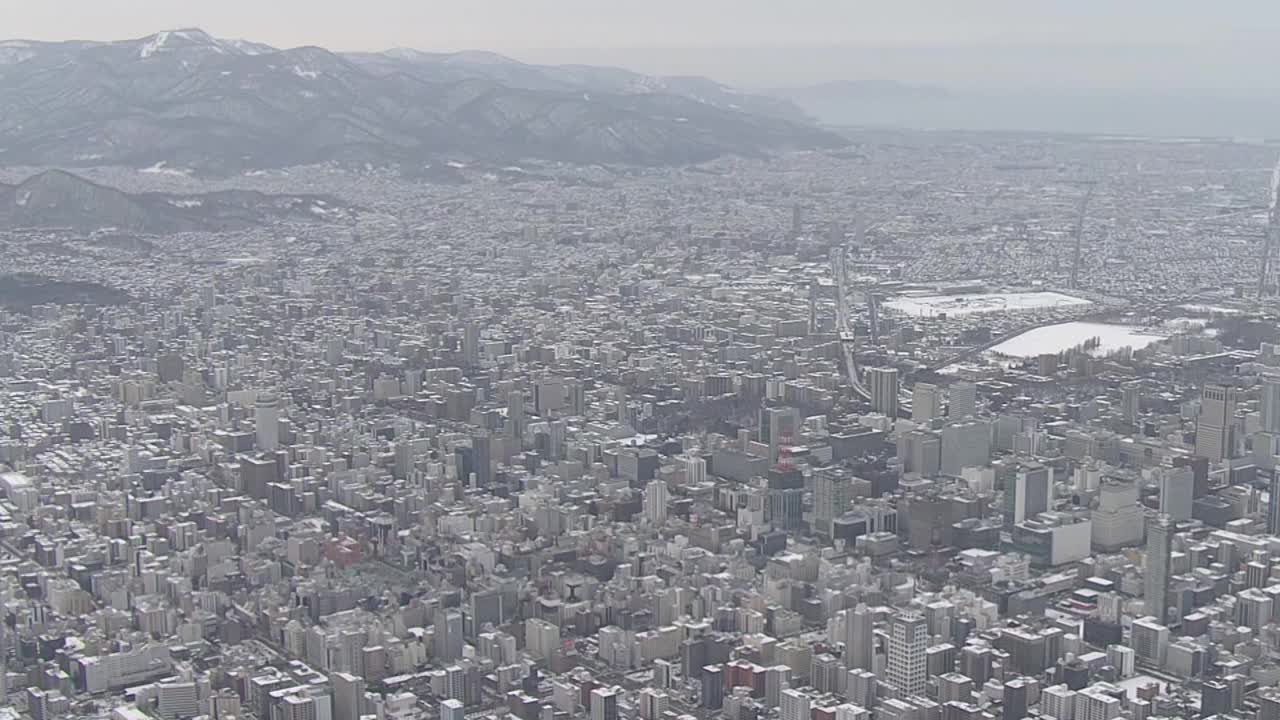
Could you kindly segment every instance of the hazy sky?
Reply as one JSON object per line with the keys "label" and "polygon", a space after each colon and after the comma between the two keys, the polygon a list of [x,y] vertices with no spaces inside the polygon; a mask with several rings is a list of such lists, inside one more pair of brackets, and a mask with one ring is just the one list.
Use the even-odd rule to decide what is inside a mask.
{"label": "hazy sky", "polygon": [[216,35],[257,40],[280,46],[314,44],[342,50],[371,50],[402,46],[429,50],[490,49],[533,61],[615,63],[650,72],[707,74],[728,82],[753,86],[871,78],[990,87],[1049,85],[1089,88],[1276,88],[1271,50],[1280,28],[1280,4],[1272,0],[1232,0],[1226,3],[1181,0],[0,0],[0,36],[36,39],[117,39],[143,36],[160,29],[200,27]]}

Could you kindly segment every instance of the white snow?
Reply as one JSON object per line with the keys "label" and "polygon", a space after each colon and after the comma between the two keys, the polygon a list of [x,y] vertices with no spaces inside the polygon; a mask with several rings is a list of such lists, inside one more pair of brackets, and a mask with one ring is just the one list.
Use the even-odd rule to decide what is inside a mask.
{"label": "white snow", "polygon": [[171,168],[167,167],[166,161],[159,161],[155,165],[140,170],[141,173],[172,175],[185,177],[190,175],[191,171],[185,169]]}
{"label": "white snow", "polygon": [[297,65],[293,65],[292,71],[296,76],[307,79],[314,79],[318,78],[319,74],[317,71],[311,70],[306,70]]}
{"label": "white snow", "polygon": [[31,195],[30,191],[25,191],[16,198],[16,204],[20,207],[25,207],[29,201]]}
{"label": "white snow", "polygon": [[194,208],[203,206],[203,201],[196,199],[182,199],[180,200],[168,200],[169,204],[175,207],[182,208]]}
{"label": "white snow", "polygon": [[221,41],[226,45],[246,55],[259,55],[265,51],[262,47],[241,39],[228,39]]}
{"label": "white snow", "polygon": [[1093,353],[1103,354],[1127,347],[1139,350],[1166,338],[1131,326],[1084,322],[1068,322],[1037,328],[1023,333],[992,348],[992,353],[1013,357],[1035,357],[1044,353],[1058,353],[1077,346],[1093,338],[1098,338],[1100,345]]}
{"label": "white snow", "polygon": [[149,58],[161,50],[168,42],[170,35],[169,31],[163,31],[157,34],[140,48],[140,57],[143,59]]}
{"label": "white snow", "polygon": [[445,163],[450,167],[457,169],[462,169],[467,167],[466,164],[455,161],[450,161]]}
{"label": "white snow", "polygon": [[584,92],[582,96],[583,100],[588,102],[592,99],[591,98],[590,94]]}
{"label": "white snow", "polygon": [[989,312],[1016,311],[1091,304],[1089,300],[1053,292],[1014,292],[1010,293],[996,293],[918,296],[903,296],[886,302],[884,307],[913,316],[930,316],[945,313],[950,316]]}

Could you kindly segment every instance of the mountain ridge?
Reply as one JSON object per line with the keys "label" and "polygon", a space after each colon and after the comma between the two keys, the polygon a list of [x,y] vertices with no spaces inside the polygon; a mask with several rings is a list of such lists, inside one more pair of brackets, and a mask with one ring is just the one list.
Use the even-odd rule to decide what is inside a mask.
{"label": "mountain ridge", "polygon": [[253,227],[265,222],[286,220],[316,222],[344,218],[348,210],[341,202],[331,197],[316,195],[269,195],[255,191],[233,190],[198,194],[130,193],[92,181],[65,170],[55,169],[35,174],[16,184],[0,184],[0,228],[65,228],[80,232],[108,229],[155,235],[185,232],[234,230]]}
{"label": "mountain ridge", "polygon": [[528,159],[591,164],[665,165],[698,162],[729,154],[758,155],[778,150],[827,148],[844,145],[842,138],[813,126],[791,102],[735,90],[705,78],[657,78],[615,68],[530,65],[495,54],[473,52],[441,54],[402,50],[338,54],[317,46],[280,49],[248,41],[218,39],[195,27],[125,41],[44,43],[6,40],[0,47],[0,95],[0,163],[73,167],[100,164],[146,167],[161,162],[210,174],[329,162],[417,165],[454,158],[510,163]]}

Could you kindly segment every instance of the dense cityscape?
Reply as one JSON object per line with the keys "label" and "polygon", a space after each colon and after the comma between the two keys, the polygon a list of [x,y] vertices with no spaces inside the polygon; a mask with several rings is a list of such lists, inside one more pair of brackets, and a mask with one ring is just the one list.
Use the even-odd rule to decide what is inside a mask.
{"label": "dense cityscape", "polygon": [[[838,130],[846,145],[667,165],[449,162],[447,181],[331,161],[210,177],[173,165],[80,167],[74,179],[33,164],[0,167],[16,219],[75,196],[114,224],[0,224],[0,718],[147,720],[713,720],[1149,720],[1154,718],[1280,720],[1280,294],[1276,269],[1276,146],[1259,142],[858,129]],[[201,227],[175,214],[229,196],[307,198],[304,212]],[[131,231],[144,213],[170,231]]]}

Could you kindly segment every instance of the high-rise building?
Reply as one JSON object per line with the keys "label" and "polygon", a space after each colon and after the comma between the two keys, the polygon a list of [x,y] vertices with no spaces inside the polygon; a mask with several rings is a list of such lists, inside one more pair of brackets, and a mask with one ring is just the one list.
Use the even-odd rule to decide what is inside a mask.
{"label": "high-rise building", "polygon": [[536,658],[548,658],[559,645],[561,636],[559,625],[537,618],[530,618],[525,621],[526,650]]}
{"label": "high-rise building", "polygon": [[663,525],[667,522],[669,494],[667,484],[661,480],[653,480],[646,485],[644,493],[644,513],[647,520],[657,527]]}
{"label": "high-rise building", "polygon": [[1122,701],[1106,693],[1102,689],[1092,686],[1077,693],[1075,699],[1075,719],[1080,720],[1111,720],[1120,716],[1122,709]]}
{"label": "high-rise building", "polygon": [[255,405],[254,420],[257,449],[264,452],[273,452],[279,447],[279,399],[276,394],[269,392],[263,392],[258,394]]}
{"label": "high-rise building", "polygon": [[928,642],[927,624],[924,617],[914,613],[904,612],[893,616],[890,625],[887,673],[887,681],[896,687],[906,698],[924,694],[927,681],[927,673],[926,654]]}
{"label": "high-rise building", "polygon": [[488,431],[481,430],[473,435],[471,440],[473,452],[472,457],[473,466],[472,470],[475,476],[476,486],[482,488],[488,487],[492,482],[492,437]]}
{"label": "high-rise building", "polygon": [[1006,489],[1005,508],[1005,519],[1007,524],[1017,524],[1048,510],[1051,501],[1053,497],[1052,469],[1039,463],[1028,463],[1019,470],[1014,480],[1012,498]]}
{"label": "high-rise building", "polygon": [[912,397],[912,420],[920,424],[942,416],[942,390],[932,383],[918,382],[913,386]]}
{"label": "high-rise building", "polygon": [[1147,527],[1147,549],[1144,573],[1144,604],[1148,614],[1154,617],[1160,624],[1164,624],[1166,620],[1172,552],[1173,520],[1167,515],[1160,515]]}
{"label": "high-rise building", "polygon": [[1269,689],[1258,692],[1257,700],[1259,707],[1256,720],[1280,720],[1280,693],[1274,689]]}
{"label": "high-rise building", "polygon": [[940,473],[959,478],[967,467],[983,467],[989,464],[992,431],[990,423],[984,420],[968,420],[950,424],[941,430],[940,461]]}
{"label": "high-rise building", "polygon": [[156,684],[157,700],[157,713],[166,720],[179,720],[187,718],[192,718],[200,714],[196,684],[192,682],[162,682]]}
{"label": "high-rise building", "polygon": [[898,415],[899,391],[899,374],[896,368],[881,367],[868,370],[868,387],[871,397],[871,404],[874,411],[881,413],[892,419],[896,419]]}
{"label": "high-rise building", "polygon": [[440,716],[441,720],[465,720],[465,706],[463,702],[455,698],[450,698],[440,702]]}
{"label": "high-rise building", "polygon": [[1125,422],[1131,425],[1136,425],[1140,416],[1141,386],[1140,382],[1129,382],[1121,386],[1121,413]]}
{"label": "high-rise building", "polygon": [[1211,383],[1203,388],[1200,408],[1196,424],[1195,455],[1214,461],[1222,460],[1230,456],[1233,444],[1231,434],[1232,423],[1235,413],[1237,398],[1237,391],[1231,387]]}
{"label": "high-rise building", "polygon": [[780,693],[781,703],[781,709],[780,716],[781,720],[809,720],[811,713],[811,701],[808,695],[798,690],[792,689],[785,689]]}
{"label": "high-rise building", "polygon": [[831,537],[834,519],[841,516],[848,509],[853,496],[853,477],[838,467],[828,467],[815,470],[813,481],[814,502],[813,531],[821,536]]}
{"label": "high-rise building", "polygon": [[854,609],[847,611],[845,628],[846,632],[845,665],[851,669],[872,669],[874,634],[874,615],[870,608],[864,603],[859,603]]}
{"label": "high-rise building", "polygon": [[1098,505],[1092,514],[1092,542],[1095,548],[1108,552],[1141,544],[1144,532],[1144,513],[1140,505],[1137,485],[1132,480],[1107,477],[1102,480],[1098,489]]}
{"label": "high-rise building", "polygon": [[525,400],[524,393],[520,390],[512,390],[508,393],[507,404],[506,433],[511,442],[511,450],[513,454],[521,449],[525,430]]}
{"label": "high-rise building", "polygon": [[1263,626],[1271,622],[1274,602],[1271,596],[1256,588],[1246,588],[1237,594],[1234,622],[1239,626],[1252,628],[1255,632],[1260,631]]}
{"label": "high-rise building", "polygon": [[1266,530],[1269,535],[1280,535],[1280,467],[1271,471],[1269,482],[1269,496],[1266,517]]}
{"label": "high-rise building", "polygon": [[641,720],[661,720],[662,716],[668,711],[670,703],[670,696],[667,692],[649,687],[645,687],[638,694],[638,710]]}
{"label": "high-rise building", "polygon": [[1131,628],[1131,644],[1137,659],[1147,664],[1159,667],[1163,666],[1169,642],[1169,629],[1153,617],[1147,616],[1133,622]]}
{"label": "high-rise building", "polygon": [[977,415],[977,384],[970,382],[956,382],[949,387],[950,397],[948,415],[952,420],[959,420]]}
{"label": "high-rise building", "polygon": [[1160,513],[1168,515],[1175,520],[1191,520],[1194,500],[1194,473],[1188,466],[1179,468],[1167,469],[1159,476],[1159,506]]}
{"label": "high-rise building", "polygon": [[720,665],[708,665],[701,668],[699,704],[702,708],[710,710],[718,710],[723,706],[724,698],[724,686],[725,678],[724,667]]}
{"label": "high-rise building", "polygon": [[1003,686],[1002,699],[1002,717],[1012,720],[1022,720],[1026,717],[1029,703],[1030,688],[1035,681],[1026,677],[1016,677],[1005,682]]}
{"label": "high-rise building", "polygon": [[332,705],[332,712],[333,720],[359,720],[363,713],[362,706],[365,690],[365,680],[355,675],[343,672],[335,672],[331,677],[334,693]]}
{"label": "high-rise building", "polygon": [[462,613],[455,609],[437,608],[434,615],[434,626],[433,648],[436,660],[440,662],[447,662],[459,659],[463,656],[464,635],[463,618]]}
{"label": "high-rise building", "polygon": [[704,458],[694,455],[686,455],[682,460],[685,472],[685,479],[688,484],[695,485],[705,483],[707,479],[707,464]]}
{"label": "high-rise building", "polygon": [[1267,433],[1280,434],[1280,379],[1268,378],[1262,381],[1259,387],[1260,391],[1260,418],[1259,431]]}
{"label": "high-rise building", "polygon": [[590,704],[591,720],[619,720],[618,705],[620,690],[614,686],[608,688],[596,688],[591,691],[590,698]]}
{"label": "high-rise building", "polygon": [[1064,684],[1048,687],[1040,693],[1041,715],[1059,719],[1071,718],[1074,716],[1076,692]]}
{"label": "high-rise building", "polygon": [[761,430],[768,435],[761,439],[768,444],[770,456],[769,460],[770,464],[778,462],[780,451],[784,444],[793,440],[797,434],[800,423],[799,411],[791,407],[765,407],[762,412]]}
{"label": "high-rise building", "polygon": [[463,363],[467,366],[472,366],[476,364],[479,358],[480,352],[480,328],[478,322],[469,320],[464,325],[462,341],[462,347]]}

